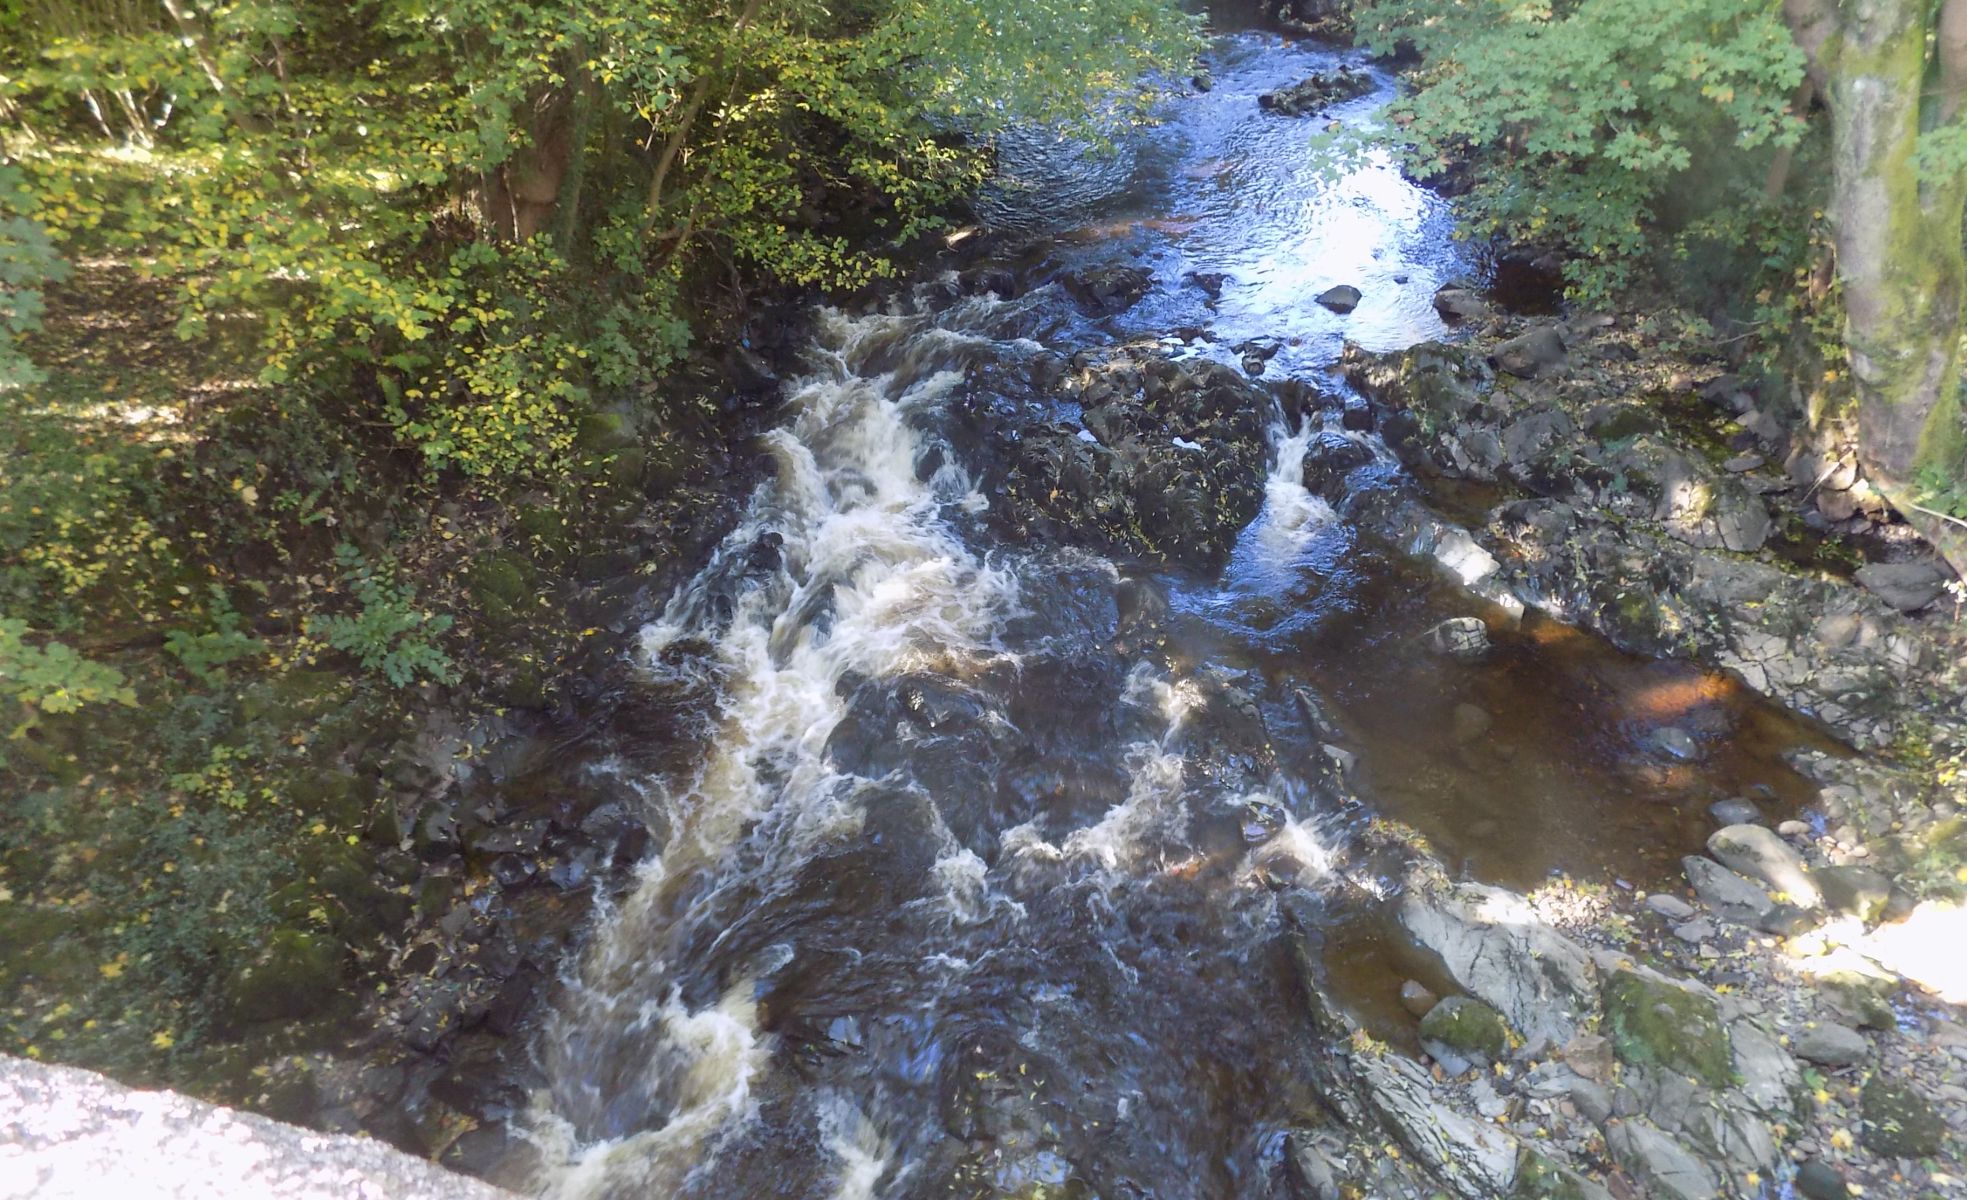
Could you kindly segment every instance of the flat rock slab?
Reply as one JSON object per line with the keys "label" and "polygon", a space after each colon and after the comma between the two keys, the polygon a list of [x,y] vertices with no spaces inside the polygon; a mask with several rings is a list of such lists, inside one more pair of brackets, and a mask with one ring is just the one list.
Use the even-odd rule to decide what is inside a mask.
{"label": "flat rock slab", "polygon": [[372,1139],[316,1133],[259,1116],[211,1105],[168,1091],[135,1091],[92,1072],[0,1056],[0,1200],[217,1200],[513,1200],[511,1194],[412,1157]]}

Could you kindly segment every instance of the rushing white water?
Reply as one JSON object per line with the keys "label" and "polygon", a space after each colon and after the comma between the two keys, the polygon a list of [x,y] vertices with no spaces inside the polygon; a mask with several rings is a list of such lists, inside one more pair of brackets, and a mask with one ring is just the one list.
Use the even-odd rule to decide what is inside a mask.
{"label": "rushing white water", "polygon": [[[712,911],[722,889],[786,877],[794,865],[861,825],[854,791],[820,752],[846,710],[841,681],[921,670],[960,673],[996,656],[994,632],[1019,601],[1015,575],[977,560],[947,525],[946,511],[973,509],[978,501],[962,469],[946,463],[925,480],[916,469],[922,446],[908,415],[941,402],[963,376],[950,365],[950,343],[915,317],[880,315],[852,319],[831,311],[821,314],[823,368],[794,391],[788,424],[768,436],[778,471],[710,563],[641,635],[651,669],[678,639],[711,637],[724,696],[716,748],[691,785],[660,798],[673,835],[580,965],[545,1051],[551,1082],[534,1126],[557,1196],[660,1195],[706,1158],[706,1142],[743,1120],[770,1054],[742,979],[709,1006],[690,1008],[668,976],[669,957]],[[955,847],[944,869],[951,914],[976,920],[987,906],[980,862]],[[879,1155],[856,1149],[841,1196],[868,1194]],[[778,563],[734,580],[734,571],[770,533],[782,538]],[[718,629],[719,602],[731,607]]]}

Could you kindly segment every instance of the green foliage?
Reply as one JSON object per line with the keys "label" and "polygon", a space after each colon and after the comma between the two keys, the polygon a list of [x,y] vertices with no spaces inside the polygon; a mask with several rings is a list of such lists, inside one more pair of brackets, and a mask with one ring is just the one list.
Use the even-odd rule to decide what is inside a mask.
{"label": "green foliage", "polygon": [[456,673],[451,659],[433,639],[452,627],[452,617],[425,612],[416,606],[413,588],[395,578],[391,569],[367,561],[355,547],[344,543],[336,551],[344,585],[359,607],[354,614],[309,618],[307,632],[333,650],[351,656],[363,670],[379,673],[394,686],[403,687],[425,680],[441,683],[450,682]]}
{"label": "green foliage", "polygon": [[25,186],[21,172],[0,157],[0,394],[38,382],[41,376],[20,349],[19,338],[40,327],[43,308],[43,287],[66,278],[67,266],[57,255],[44,227],[32,219],[36,206],[34,194]]}
{"label": "green foliage", "polygon": [[26,640],[30,630],[24,621],[0,617],[0,694],[33,710],[51,714],[74,713],[84,706],[107,703],[135,705],[135,694],[122,673],[109,665],[90,660],[63,643],[48,640],[37,645]]}
{"label": "green foliage", "polygon": [[164,648],[166,653],[177,660],[196,680],[209,686],[221,686],[229,680],[227,666],[265,654],[266,643],[244,632],[240,615],[235,611],[223,588],[215,584],[209,588],[211,599],[210,616],[211,628],[197,633],[184,629],[174,629],[166,632]]}
{"label": "green foliage", "polygon": [[[1192,48],[1192,25],[1163,0],[962,0],[954,5],[874,0],[839,10],[807,0],[757,0],[743,15],[706,0],[369,0],[242,0],[181,6],[182,23],[147,5],[26,0],[15,20],[30,41],[16,76],[0,77],[0,104],[21,118],[5,144],[27,185],[11,187],[63,247],[124,254],[179,288],[181,337],[224,333],[251,342],[256,376],[266,384],[373,378],[387,423],[435,469],[498,478],[556,473],[594,388],[618,388],[666,367],[688,341],[678,294],[688,277],[726,263],[786,284],[854,285],[893,271],[887,250],[925,231],[984,168],[988,134],[1012,119],[1129,120],[1144,109],[1139,74]],[[0,250],[0,281],[14,258],[39,271],[46,246]],[[19,320],[30,320],[32,292],[22,291]]]}
{"label": "green foliage", "polygon": [[[1659,222],[1680,191],[1709,187],[1716,175],[1760,165],[1750,150],[1796,145],[1802,123],[1788,108],[1805,63],[1772,0],[1487,0],[1363,0],[1356,21],[1362,41],[1382,51],[1409,42],[1429,63],[1422,90],[1397,107],[1407,145],[1422,173],[1440,171],[1470,149],[1490,152],[1469,204],[1481,227],[1520,239],[1565,243],[1575,255],[1566,266],[1575,291],[1598,302],[1629,282],[1656,250]],[[1714,203],[1710,210],[1757,202],[1742,188]],[[1741,184],[1761,182],[1743,173]]]}

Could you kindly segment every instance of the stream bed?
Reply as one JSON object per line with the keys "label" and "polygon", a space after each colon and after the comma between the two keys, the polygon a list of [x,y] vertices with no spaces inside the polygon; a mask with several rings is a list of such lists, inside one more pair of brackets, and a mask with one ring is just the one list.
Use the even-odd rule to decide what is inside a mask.
{"label": "stream bed", "polygon": [[[1324,971],[1364,1024],[1397,1046],[1412,1040],[1399,983],[1429,969],[1380,916],[1385,874],[1352,848],[1372,821],[1404,822],[1465,877],[1527,890],[1559,873],[1604,886],[1657,887],[1714,827],[1708,805],[1743,795],[1782,815],[1809,792],[1780,756],[1817,737],[1730,680],[1678,663],[1632,659],[1586,633],[1499,606],[1356,512],[1422,502],[1333,368],[1345,344],[1383,352],[1452,336],[1430,301],[1444,283],[1484,280],[1495,268],[1455,238],[1450,209],[1383,159],[1332,166],[1326,124],[1367,122],[1392,97],[1393,79],[1359,56],[1250,30],[1215,41],[1209,91],[1179,98],[1112,161],[1036,137],[1013,146],[982,215],[992,237],[987,289],[940,280],[863,313],[824,309],[769,446],[776,470],[712,560],[641,630],[639,654],[651,690],[714,690],[717,725],[704,760],[636,783],[668,837],[596,925],[536,1046],[543,1078],[526,1131],[545,1163],[537,1188],[564,1197],[1283,1196],[1284,1133],[1321,1117],[1303,1081],[1322,1049],[1303,1018],[1278,929],[1319,929]],[[1140,562],[1084,539],[1017,536],[1002,519],[1005,440],[1039,427],[1101,442],[1069,383],[1119,347],[1183,364],[1263,365],[1250,389],[1268,463],[1256,516],[1206,565]],[[1324,116],[1266,113],[1257,96],[1341,66],[1371,73],[1372,90]],[[1353,446],[1338,505],[1306,481],[1309,446]],[[1084,281],[1118,269],[1146,274],[1150,286],[1129,303],[1088,302]],[[1471,616],[1487,631],[1485,654],[1444,655],[1430,631]],[[1359,288],[1359,307],[1343,316],[1312,300],[1336,284]]]}

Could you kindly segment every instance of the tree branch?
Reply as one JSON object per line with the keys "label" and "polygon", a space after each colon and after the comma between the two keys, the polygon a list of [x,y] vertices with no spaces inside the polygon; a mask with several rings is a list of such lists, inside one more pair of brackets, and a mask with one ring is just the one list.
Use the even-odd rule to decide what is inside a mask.
{"label": "tree branch", "polygon": [[[652,177],[639,236],[646,241],[657,220],[667,178],[686,142],[693,126],[706,102],[715,78],[722,66],[730,42],[727,41],[714,60],[710,68],[699,74],[679,123],[666,142]],[[746,0],[746,5],[729,32],[732,40],[750,26],[763,0]]]}

